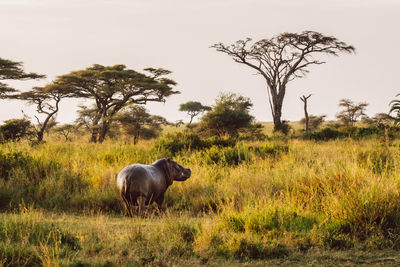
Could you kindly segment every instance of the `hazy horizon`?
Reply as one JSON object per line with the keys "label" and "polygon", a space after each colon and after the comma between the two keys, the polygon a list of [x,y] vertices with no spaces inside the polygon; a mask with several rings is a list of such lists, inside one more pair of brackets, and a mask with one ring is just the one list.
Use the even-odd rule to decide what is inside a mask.
{"label": "hazy horizon", "polygon": [[[282,119],[297,121],[304,117],[303,104],[298,97],[313,94],[309,101],[309,113],[316,115],[326,114],[328,120],[334,120],[340,98],[348,98],[356,102],[368,102],[367,113],[370,117],[379,112],[388,112],[390,102],[400,90],[396,82],[396,69],[400,56],[396,52],[400,44],[400,37],[395,33],[400,22],[400,3],[394,0],[374,1],[357,0],[323,1],[310,0],[306,1],[216,0],[193,1],[183,0],[164,1],[160,0],[69,1],[63,0],[0,0],[0,21],[2,37],[0,58],[23,62],[26,71],[46,74],[48,78],[38,81],[6,82],[24,90],[51,82],[56,76],[86,68],[94,64],[110,65],[121,64],[138,71],[148,67],[160,67],[173,71],[171,76],[178,84],[175,89],[182,93],[169,97],[166,103],[152,103],[145,106],[154,114],[158,114],[171,121],[190,119],[184,113],[178,111],[180,104],[193,99],[211,106],[220,91],[237,93],[250,98],[254,104],[252,113],[258,121],[269,122],[272,118],[268,103],[265,81],[246,66],[237,64],[228,56],[209,47],[218,42],[229,44],[249,36],[255,40],[271,37],[282,32],[297,32],[311,30],[334,36],[356,48],[356,54],[343,54],[338,57],[322,57],[328,63],[312,67],[307,77],[289,83],[283,109]],[[1,100],[0,121],[22,116],[21,109],[31,116],[36,108],[19,101]],[[61,108],[57,119],[62,123],[71,122],[76,118],[76,106],[83,100],[68,100],[61,102]]]}

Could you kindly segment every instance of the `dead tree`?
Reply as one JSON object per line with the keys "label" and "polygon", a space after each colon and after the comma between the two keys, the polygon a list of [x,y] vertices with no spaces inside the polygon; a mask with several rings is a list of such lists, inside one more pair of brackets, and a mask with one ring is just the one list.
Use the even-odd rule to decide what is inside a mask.
{"label": "dead tree", "polygon": [[301,101],[305,102],[304,103],[305,122],[305,131],[308,132],[309,130],[309,117],[307,109],[307,101],[309,97],[310,99],[311,95],[310,93],[308,96],[304,96],[304,94],[301,98],[300,96]]}
{"label": "dead tree", "polygon": [[312,31],[305,31],[300,33],[283,33],[269,39],[263,39],[256,42],[249,46],[251,39],[240,40],[231,45],[226,45],[222,43],[218,43],[212,46],[216,50],[231,56],[234,61],[240,64],[243,64],[253,69],[264,78],[266,82],[269,101],[274,123],[274,131],[282,130],[284,126],[281,120],[283,101],[286,93],[287,85],[292,79],[304,77],[309,72],[308,67],[312,65],[318,65],[326,62],[317,59],[316,55],[338,55],[342,52],[346,52],[351,53],[355,51],[354,47],[347,44],[331,36],[326,36],[320,33]]}

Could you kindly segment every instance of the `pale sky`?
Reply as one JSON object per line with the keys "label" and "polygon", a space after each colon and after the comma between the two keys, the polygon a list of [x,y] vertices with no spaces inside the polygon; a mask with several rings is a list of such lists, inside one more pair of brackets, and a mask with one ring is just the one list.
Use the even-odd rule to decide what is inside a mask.
{"label": "pale sky", "polygon": [[[309,101],[309,113],[316,115],[326,114],[328,119],[335,119],[340,98],[348,98],[357,102],[368,101],[367,114],[371,116],[379,112],[387,112],[391,101],[400,90],[398,70],[400,42],[400,1],[394,0],[175,0],[0,0],[0,57],[11,60],[24,62],[25,71],[47,74],[47,79],[39,81],[9,82],[23,91],[50,82],[57,76],[97,64],[108,65],[123,64],[140,72],[145,67],[160,67],[173,71],[171,76],[178,84],[177,88],[182,94],[169,97],[166,103],[153,103],[146,106],[152,113],[161,115],[171,121],[190,119],[182,112],[178,112],[179,104],[191,100],[211,105],[220,91],[239,93],[250,98],[254,104],[252,113],[258,121],[273,121],[269,107],[265,81],[246,66],[236,63],[228,56],[209,47],[218,42],[228,44],[247,37],[257,40],[270,37],[283,32],[297,32],[311,30],[334,36],[356,48],[356,54],[343,54],[338,57],[324,57],[326,64],[312,67],[307,77],[289,83],[283,109],[283,119],[296,121],[304,117],[302,103],[299,96],[313,94]],[[30,107],[21,102],[1,100],[0,121],[22,117],[21,108],[28,114],[33,114],[34,107]],[[83,100],[67,100],[62,102],[57,121],[64,123],[75,120],[77,106]]]}

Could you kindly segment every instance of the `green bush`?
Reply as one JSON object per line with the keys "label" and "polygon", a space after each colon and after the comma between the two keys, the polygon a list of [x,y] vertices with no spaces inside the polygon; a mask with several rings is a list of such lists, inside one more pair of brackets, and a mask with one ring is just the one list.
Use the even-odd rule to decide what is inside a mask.
{"label": "green bush", "polygon": [[232,138],[221,138],[214,136],[206,139],[205,138],[206,147],[216,146],[221,147],[232,147],[236,145],[237,142],[238,141]]}
{"label": "green bush", "polygon": [[323,245],[333,249],[347,249],[353,247],[354,245],[351,235],[353,231],[351,225],[345,222],[336,220],[332,220],[324,224],[320,229],[322,236],[322,241]]}
{"label": "green bush", "polygon": [[193,132],[186,131],[184,132],[179,132],[167,134],[162,137],[156,142],[154,146],[154,150],[162,152],[165,156],[170,157],[174,156],[180,152],[185,151],[200,150],[209,148],[213,146],[224,147],[233,147],[236,143],[235,139],[227,138],[227,139],[215,137],[211,137],[207,139],[201,139],[200,136]]}
{"label": "green bush", "polygon": [[33,171],[34,167],[40,164],[39,162],[30,156],[25,153],[21,152],[14,152],[4,153],[0,150],[0,178],[7,180],[11,174],[15,169],[19,169],[23,171],[27,176],[31,176]]}
{"label": "green bush", "polygon": [[294,211],[287,210],[270,207],[258,209],[250,208],[246,208],[241,212],[230,211],[221,213],[223,225],[228,229],[238,232],[244,232],[245,230],[250,232],[262,234],[272,230],[286,231],[303,232],[310,231],[317,222],[315,218],[309,216],[301,215]]}
{"label": "green bush", "polygon": [[162,137],[155,143],[154,147],[157,151],[161,151],[165,152],[168,156],[172,156],[184,150],[191,150],[202,149],[208,146],[208,145],[205,141],[201,140],[197,134],[190,132],[178,132],[171,134],[167,134]]}
{"label": "green bush", "polygon": [[325,141],[332,140],[340,138],[349,137],[355,139],[359,139],[377,137],[387,137],[392,139],[396,136],[399,131],[399,127],[375,126],[364,127],[348,126],[342,126],[337,129],[329,128],[325,128],[319,131],[311,132],[307,132],[303,134],[303,138],[312,140],[321,141]]}
{"label": "green bush", "polygon": [[321,130],[314,132],[307,132],[303,134],[303,138],[312,140],[321,141],[325,141],[337,139],[342,137],[346,136],[343,132],[330,128],[325,128]]}
{"label": "green bush", "polygon": [[269,143],[267,142],[261,146],[257,146],[251,147],[256,155],[262,158],[266,158],[268,156],[273,156],[278,155],[282,153],[288,153],[289,151],[289,146],[287,145],[282,145],[274,143]]}
{"label": "green bush", "polygon": [[239,144],[234,147],[219,147],[215,145],[208,149],[201,152],[201,156],[207,164],[220,164],[224,166],[228,166],[237,165],[241,163],[251,162],[251,156],[248,149],[242,145]]}
{"label": "green bush", "polygon": [[375,149],[359,152],[357,158],[358,162],[361,167],[366,167],[370,169],[375,173],[379,174],[393,170],[395,166],[395,158],[393,154],[390,149],[384,146],[378,146],[374,148]]}
{"label": "green bush", "polygon": [[290,254],[290,250],[285,246],[281,244],[272,242],[264,242],[261,240],[252,238],[242,235],[234,235],[228,242],[227,246],[229,251],[235,258],[242,259],[265,259],[280,258],[288,256]]}
{"label": "green bush", "polygon": [[14,243],[22,243],[26,241],[31,245],[48,245],[53,246],[57,243],[60,247],[66,247],[72,250],[79,250],[80,248],[79,240],[74,236],[68,232],[63,230],[56,225],[43,222],[37,222],[29,219],[23,220],[18,220],[8,219],[10,220],[0,221],[0,240],[8,240]]}
{"label": "green bush", "polygon": [[23,138],[30,137],[34,136],[34,130],[33,126],[30,121],[24,118],[22,119],[14,119],[6,120],[3,125],[0,125],[0,143],[11,141],[18,141]]}
{"label": "green bush", "polygon": [[0,208],[3,209],[9,206],[16,207],[21,203],[32,204],[38,207],[67,210],[71,207],[71,200],[76,198],[81,195],[85,195],[85,191],[89,189],[89,184],[87,180],[83,179],[81,174],[72,172],[61,164],[52,160],[46,160],[38,159],[22,152],[9,152],[7,153],[0,153]]}
{"label": "green bush", "polygon": [[41,266],[42,263],[40,258],[35,251],[34,251],[29,247],[20,246],[8,245],[4,243],[0,242],[0,264],[3,266]]}

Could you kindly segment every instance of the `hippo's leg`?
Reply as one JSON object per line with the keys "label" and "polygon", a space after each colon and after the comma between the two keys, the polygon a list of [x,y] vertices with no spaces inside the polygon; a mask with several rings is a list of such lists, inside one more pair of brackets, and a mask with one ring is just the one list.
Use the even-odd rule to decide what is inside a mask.
{"label": "hippo's leg", "polygon": [[164,194],[161,194],[156,201],[157,205],[159,211],[161,212],[162,204],[164,200]]}
{"label": "hippo's leg", "polygon": [[131,217],[132,217],[131,205],[129,201],[129,200],[124,193],[121,193],[121,196],[123,200],[125,209],[127,213],[128,216]]}
{"label": "hippo's leg", "polygon": [[146,197],[142,196],[138,196],[140,197],[137,197],[136,201],[138,206],[138,214],[141,215],[142,215],[142,211],[143,213],[145,209],[146,199]]}
{"label": "hippo's leg", "polygon": [[130,205],[126,200],[124,197],[123,201],[124,199],[124,203],[126,214],[127,216],[132,217]]}

